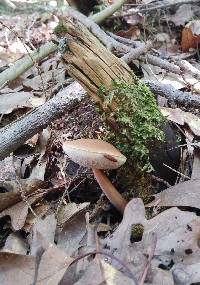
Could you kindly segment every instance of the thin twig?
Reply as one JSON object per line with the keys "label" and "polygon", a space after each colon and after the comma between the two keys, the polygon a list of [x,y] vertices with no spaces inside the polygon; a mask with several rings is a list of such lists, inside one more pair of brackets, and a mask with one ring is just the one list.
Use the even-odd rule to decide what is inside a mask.
{"label": "thin twig", "polygon": [[119,259],[113,255],[113,254],[102,251],[93,251],[91,252],[87,252],[89,253],[82,254],[77,257],[71,262],[69,266],[70,266],[82,259],[88,256],[92,255],[99,254],[107,256],[116,261],[123,267],[126,269],[128,277],[134,281],[134,285],[139,285],[137,280],[131,271],[127,266],[126,264],[125,264]]}
{"label": "thin twig", "polygon": [[151,243],[148,250],[148,260],[143,273],[141,278],[139,282],[139,285],[143,285],[145,281],[145,279],[147,275],[149,267],[150,267],[151,261],[152,260],[154,255],[157,242],[157,237],[155,233],[154,234],[153,232],[152,237]]}
{"label": "thin twig", "polygon": [[43,94],[44,93],[46,98],[47,98],[47,94],[44,86],[44,82],[42,77],[42,73],[40,68],[37,63],[32,56],[28,49],[26,45],[23,41],[23,39],[17,32],[6,25],[2,22],[0,20],[0,24],[4,27],[5,27],[18,38],[23,45],[25,49],[33,64],[37,68],[41,81],[43,90]]}
{"label": "thin twig", "polygon": [[35,211],[33,209],[30,203],[29,203],[27,198],[24,192],[21,184],[17,176],[16,169],[14,163],[14,158],[12,154],[12,161],[13,167],[15,174],[15,180],[19,187],[19,191],[23,202],[26,204],[27,204],[28,207],[34,216],[34,217],[38,219],[39,218]]}
{"label": "thin twig", "polygon": [[185,175],[182,173],[176,170],[164,163],[162,164],[174,172],[185,178],[190,180],[191,178],[189,176]]}
{"label": "thin twig", "polygon": [[168,187],[170,187],[173,186],[166,181],[165,180],[154,175],[151,175],[152,178],[160,183],[162,183],[166,185]]}

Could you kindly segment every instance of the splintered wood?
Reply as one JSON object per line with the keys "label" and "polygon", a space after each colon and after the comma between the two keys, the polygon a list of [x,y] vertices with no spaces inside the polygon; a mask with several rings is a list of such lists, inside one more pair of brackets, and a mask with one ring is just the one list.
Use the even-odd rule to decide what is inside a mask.
{"label": "splintered wood", "polygon": [[127,64],[118,58],[114,55],[105,47],[101,43],[83,24],[69,17],[68,19],[60,23],[62,29],[66,30],[64,34],[66,45],[63,50],[62,55],[63,59],[66,64],[66,68],[69,74],[74,78],[87,90],[89,95],[97,102],[102,103],[100,98],[98,95],[99,88],[104,85],[107,90],[111,88],[113,80],[115,80],[118,78],[122,79],[128,83],[133,81],[133,76]]}

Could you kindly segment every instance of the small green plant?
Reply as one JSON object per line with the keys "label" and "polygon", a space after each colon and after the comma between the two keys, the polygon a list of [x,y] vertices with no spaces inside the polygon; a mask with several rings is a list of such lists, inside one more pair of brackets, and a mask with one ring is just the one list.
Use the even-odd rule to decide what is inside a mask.
{"label": "small green plant", "polygon": [[57,35],[59,35],[59,36],[66,33],[67,31],[66,27],[65,26],[61,21],[54,29],[53,32],[54,33]]}
{"label": "small green plant", "polygon": [[157,106],[154,96],[147,86],[134,77],[133,84],[127,83],[122,80],[114,80],[111,91],[107,91],[103,85],[99,90],[99,95],[103,101],[103,103],[106,111],[113,102],[113,99],[117,106],[111,113],[103,113],[105,122],[109,116],[115,121],[118,127],[117,134],[109,127],[105,140],[106,139],[116,145],[126,156],[135,160],[140,167],[150,170],[151,166],[149,159],[149,151],[148,147],[150,143],[164,140],[164,134],[160,127],[164,124],[164,119]]}

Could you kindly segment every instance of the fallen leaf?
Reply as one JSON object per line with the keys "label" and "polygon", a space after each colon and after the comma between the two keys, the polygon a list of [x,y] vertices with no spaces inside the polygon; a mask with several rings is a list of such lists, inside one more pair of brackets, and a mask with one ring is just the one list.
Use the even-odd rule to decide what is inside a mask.
{"label": "fallen leaf", "polygon": [[[123,262],[128,265],[129,268],[133,273],[138,280],[142,274],[148,259],[144,255],[141,249],[138,249],[132,246],[131,239],[133,227],[135,225],[143,225],[145,221],[145,210],[144,205],[141,199],[137,198],[131,200],[127,205],[124,212],[123,220],[113,234],[107,241],[107,246],[113,254],[117,257]],[[112,264],[118,269],[122,269],[121,266],[119,268],[119,264],[112,260]],[[111,258],[110,261],[111,263]]]}
{"label": "fallen leaf", "polygon": [[28,213],[25,224],[22,229],[26,232],[30,232],[33,227],[38,220],[38,217],[41,218],[45,215],[50,208],[50,206],[51,205],[47,204],[41,203],[43,204],[34,207],[34,212],[36,213],[37,217],[31,212]]}
{"label": "fallen leaf", "polygon": [[196,136],[200,136],[200,118],[193,114],[189,112],[182,111],[182,110],[178,108],[174,109],[163,107],[159,109],[161,110],[161,112],[167,119],[172,121],[178,124],[183,125],[185,124],[188,125],[191,130]]}
{"label": "fallen leaf", "polygon": [[200,20],[194,20],[190,22],[189,22],[182,31],[181,47],[182,47],[183,52],[185,52],[192,48],[196,49],[198,44],[200,41]]}
{"label": "fallen leaf", "polygon": [[71,256],[72,255],[82,246],[81,242],[86,233],[86,228],[85,211],[81,210],[83,211],[78,212],[70,219],[66,221],[64,225],[62,230],[57,233],[57,244],[58,248],[62,249],[65,253]]}
{"label": "fallen leaf", "polygon": [[35,257],[31,256],[21,255],[12,253],[4,252],[0,252],[0,284],[3,285],[12,285],[16,284],[25,285],[29,285],[34,283],[35,267]]}
{"label": "fallen leaf", "polygon": [[137,26],[133,26],[129,29],[124,31],[123,30],[116,33],[118,36],[128,38],[134,40],[138,39],[140,35],[140,30]]}
{"label": "fallen leaf", "polygon": [[132,228],[132,225],[137,224],[143,224],[143,223],[145,219],[145,210],[144,205],[141,199],[137,198],[138,199],[132,199],[127,205],[125,209],[123,219],[116,230],[115,231],[112,237],[109,241],[109,247],[115,249],[115,253],[117,248],[119,258],[123,259],[128,256],[127,255],[127,251],[129,247]]}
{"label": "fallen leaf", "polygon": [[[142,24],[144,20],[144,19],[143,15],[140,14],[138,10],[139,9],[132,8],[126,11],[124,17],[123,15],[123,19],[127,22],[127,24],[134,26],[140,24]],[[130,13],[130,15],[125,15],[128,13]]]}
{"label": "fallen leaf", "polygon": [[55,85],[55,82],[64,82],[65,78],[65,70],[64,68],[60,68],[62,69],[51,70],[41,74],[42,75],[38,75],[31,79],[26,79],[23,83],[24,86],[32,90],[42,90],[47,88],[48,86],[49,88],[49,84],[52,84],[52,81]]}
{"label": "fallen leaf", "polygon": [[9,252],[19,254],[26,255],[26,254],[28,250],[28,245],[22,237],[17,233],[11,233],[7,238],[4,246],[2,250],[0,251],[5,252]]}
{"label": "fallen leaf", "polygon": [[[101,259],[103,258],[99,257],[100,261],[94,260],[90,263],[87,269],[83,275],[78,281],[73,284],[76,285],[83,285],[81,284],[88,285],[99,285],[103,284],[112,285],[121,285],[128,284],[132,285],[136,284],[133,279],[128,278],[126,275],[121,272],[117,270],[111,265],[103,260]],[[92,279],[92,284],[91,282]]]}
{"label": "fallen leaf", "polygon": [[39,265],[37,280],[36,285],[58,285],[68,267],[74,259],[70,257],[56,247],[57,246],[50,245],[47,249],[43,254]]}
{"label": "fallen leaf", "polygon": [[[141,63],[141,67],[144,75],[144,80],[156,81],[157,82],[158,81],[163,84],[171,85],[177,90],[188,87],[188,85],[191,85],[193,90],[197,93],[200,93],[200,84],[199,80],[195,78],[196,77],[192,75],[191,76],[190,71],[184,73],[184,79],[182,75],[175,74],[159,67],[154,65]],[[189,63],[185,60],[181,60],[181,64],[184,65],[185,69],[189,69],[193,68],[193,71],[195,68],[196,73],[199,73],[199,70],[190,64]],[[187,67],[190,65],[190,68]],[[187,63],[187,65],[186,66],[186,61]]]}
{"label": "fallen leaf", "polygon": [[185,265],[187,264],[182,264],[174,265],[172,269],[172,273],[174,277],[174,282],[175,280],[176,284],[198,284],[198,283],[200,279],[200,272],[199,267],[200,269],[200,263],[196,262],[198,263],[193,264]]}
{"label": "fallen leaf", "polygon": [[36,255],[38,249],[42,247],[44,249],[48,248],[50,244],[54,244],[54,239],[56,227],[56,222],[55,215],[53,214],[49,215],[43,220],[41,219],[40,218],[34,226],[33,228],[31,241],[30,242],[30,249],[31,255]]}
{"label": "fallen leaf", "polygon": [[32,194],[41,188],[45,187],[47,183],[39,180],[23,179],[19,179],[17,183],[17,181],[10,181],[0,182],[0,186],[5,188],[6,190],[8,187],[10,192],[6,193],[0,193],[0,212],[4,210],[21,201],[22,199],[21,190],[24,194],[27,198],[27,196]]}
{"label": "fallen leaf", "polygon": [[44,100],[41,101],[41,98],[34,97],[34,95],[30,92],[26,92],[23,91],[19,92],[5,94],[1,94],[0,97],[0,113],[3,114],[8,114],[12,112],[15,109],[26,107],[28,107],[30,108],[39,106],[44,103]]}
{"label": "fallen leaf", "polygon": [[31,205],[37,200],[43,196],[43,194],[38,194],[26,199],[27,202],[22,201],[7,209],[6,209],[0,213],[0,218],[6,216],[10,216],[11,220],[11,224],[14,230],[19,230],[24,226],[25,222],[30,206]]}
{"label": "fallen leaf", "polygon": [[[182,211],[175,207],[173,207],[161,213],[155,217],[150,220],[146,221],[144,225],[144,231],[143,235],[142,242],[145,248],[148,243],[150,233],[156,234],[157,238],[157,242],[155,252],[155,256],[159,255],[159,260],[153,259],[158,264],[164,264],[169,261],[173,260],[174,263],[180,263],[189,264],[200,261],[199,260],[200,249],[198,245],[199,241],[200,223],[200,218],[194,214],[195,213]],[[189,250],[190,254],[187,254],[187,250]]]}
{"label": "fallen leaf", "polygon": [[145,280],[145,285],[174,285],[174,279],[170,271],[166,270],[163,270],[159,268],[152,266],[151,269],[150,277],[149,279],[151,280]]}
{"label": "fallen leaf", "polygon": [[67,222],[80,212],[82,211],[85,212],[85,210],[89,205],[91,203],[86,202],[84,203],[79,204],[73,203],[68,203],[68,204],[61,207],[58,213],[57,218],[57,222],[60,227],[63,227],[64,223]]}
{"label": "fallen leaf", "polygon": [[43,62],[42,63],[40,67],[42,72],[46,72],[50,70],[56,70],[58,67],[58,65],[60,62],[59,58],[53,57],[51,58],[50,58],[46,60]]}
{"label": "fallen leaf", "polygon": [[[157,239],[154,256],[151,262],[151,266],[148,273],[151,273],[151,267],[156,275],[157,270],[161,265],[166,268],[172,264],[194,264],[199,262],[199,258],[200,250],[199,246],[200,218],[193,213],[182,211],[175,207],[167,210],[161,213],[150,220],[146,220],[144,213],[144,207],[142,201],[139,199],[133,199],[128,203],[124,213],[123,219],[121,223],[114,233],[113,236],[108,239],[106,248],[109,248],[111,252],[126,264],[128,264],[129,268],[135,275],[138,280],[146,265],[146,262],[141,258],[148,254],[149,241],[151,235],[155,235]],[[132,227],[137,224],[142,225],[144,229],[141,241],[132,243],[130,240]],[[139,257],[138,252],[142,255],[138,260],[133,258]],[[147,280],[149,280],[150,276],[147,276]],[[137,269],[138,262],[140,265]],[[138,277],[138,272],[140,273]]]}
{"label": "fallen leaf", "polygon": [[39,140],[37,148],[37,150],[40,154],[37,164],[32,168],[31,174],[29,178],[32,179],[37,179],[45,181],[44,180],[44,178],[46,170],[47,163],[49,158],[46,154],[47,145],[51,134],[51,133],[48,127],[40,133]]}
{"label": "fallen leaf", "polygon": [[146,205],[146,207],[151,207],[155,205],[158,206],[186,206],[191,207],[200,208],[200,203],[199,205],[200,197],[200,190],[199,192],[200,186],[200,179],[194,179],[196,180],[185,181],[187,182],[180,183],[174,186],[172,186],[166,189],[155,195],[154,194],[155,199],[154,201]]}

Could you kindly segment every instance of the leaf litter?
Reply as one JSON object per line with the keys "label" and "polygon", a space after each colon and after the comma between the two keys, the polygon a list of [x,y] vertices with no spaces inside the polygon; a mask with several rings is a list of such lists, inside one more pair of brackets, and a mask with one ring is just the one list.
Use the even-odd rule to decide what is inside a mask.
{"label": "leaf litter", "polygon": [[[168,107],[161,109],[166,118],[179,126],[186,137],[189,132],[193,134],[190,144],[194,149],[194,161],[192,169],[191,180],[176,184],[154,195],[154,201],[145,205],[140,198],[130,200],[126,208],[121,222],[102,214],[106,208],[100,199],[96,200],[97,186],[87,170],[83,169],[64,158],[59,138],[64,134],[67,138],[92,137],[98,138],[103,129],[91,103],[84,99],[79,113],[75,110],[71,114],[53,123],[51,127],[38,134],[24,144],[23,148],[18,150],[11,156],[0,162],[0,228],[5,235],[0,234],[2,247],[0,254],[0,284],[5,285],[18,284],[58,285],[71,284],[120,284],[141,284],[168,285],[173,284],[182,285],[197,284],[200,280],[199,260],[200,250],[199,234],[200,230],[199,210],[199,172],[198,143],[192,140],[199,136],[199,115],[191,111]],[[53,95],[54,90],[64,90],[66,82],[66,71],[58,55],[53,55],[41,62],[38,68],[32,67],[17,80],[0,90],[0,103],[1,127],[6,125],[29,110],[42,104]],[[5,16],[0,16],[5,25],[10,26],[12,22],[16,32],[22,36],[22,31],[26,31],[24,35],[26,46],[8,29],[3,26],[0,35],[1,48],[0,66],[13,62],[27,52],[26,47],[30,50],[31,45],[37,46],[50,39],[52,28],[57,22],[56,16],[41,17],[34,13],[27,23],[21,20],[24,16],[15,16],[12,20]],[[143,78],[150,79],[173,85],[176,89],[187,88],[192,85],[194,91],[199,92],[199,81],[188,72],[184,78],[149,64],[139,63],[143,71]],[[166,20],[182,27],[199,12],[199,5],[185,4],[177,8],[174,14],[167,14]],[[141,33],[141,26],[145,18],[135,11],[132,15],[122,17],[130,26],[128,30],[122,30],[119,35],[124,37],[138,39]],[[164,31],[156,36],[164,45],[158,50],[166,55],[180,55],[171,38]],[[195,21],[190,23],[192,32],[198,35],[199,23]],[[94,203],[98,205],[97,212],[92,213],[90,206]],[[64,190],[66,194],[61,201],[61,206],[58,211],[57,205]],[[148,0],[140,3],[152,5],[154,1]],[[66,178],[63,177],[63,164],[66,169]],[[87,181],[81,178],[87,173],[88,177]],[[65,183],[70,179],[69,188]],[[31,33],[29,25],[32,20]],[[95,198],[88,199],[89,195]]]}

